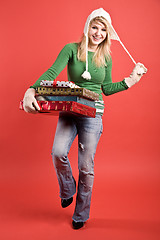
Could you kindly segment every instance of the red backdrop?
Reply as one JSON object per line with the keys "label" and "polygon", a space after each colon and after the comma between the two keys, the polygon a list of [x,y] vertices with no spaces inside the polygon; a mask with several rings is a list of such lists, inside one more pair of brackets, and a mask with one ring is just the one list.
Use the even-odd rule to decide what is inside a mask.
{"label": "red backdrop", "polygon": [[[111,14],[113,26],[124,44],[136,60],[142,62],[148,68],[148,72],[137,85],[126,91],[105,98],[105,113],[103,117],[104,129],[97,151],[95,161],[95,179],[92,202],[91,217],[85,232],[81,231],[79,236],[88,236],[88,239],[100,236],[105,236],[109,239],[158,239],[159,203],[160,170],[159,129],[160,114],[159,107],[160,84],[159,79],[159,56],[160,52],[159,41],[159,19],[160,2],[156,0],[129,1],[119,0],[106,1],[98,0],[82,0],[78,2],[74,0],[60,0],[56,2],[52,0],[13,1],[7,0],[0,3],[1,33],[0,55],[1,73],[1,117],[0,144],[1,148],[0,175],[0,183],[1,195],[0,199],[1,225],[1,239],[52,239],[56,236],[60,239],[68,234],[72,240],[75,236],[70,226],[70,221],[73,211],[73,206],[63,212],[60,207],[60,201],[58,197],[58,185],[51,158],[51,150],[57,121],[57,117],[33,115],[27,114],[18,109],[19,102],[27,88],[35,82],[41,74],[51,66],[60,50],[67,43],[79,40],[87,17],[93,9],[102,7]],[[120,81],[131,73],[134,65],[117,41],[112,41],[113,81]],[[71,148],[70,159],[75,177],[77,178],[77,139]],[[56,79],[67,79],[66,68]]]}

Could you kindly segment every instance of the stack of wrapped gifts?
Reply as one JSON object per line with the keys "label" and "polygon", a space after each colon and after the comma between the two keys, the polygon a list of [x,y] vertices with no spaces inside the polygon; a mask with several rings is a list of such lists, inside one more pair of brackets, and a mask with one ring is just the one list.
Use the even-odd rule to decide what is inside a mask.
{"label": "stack of wrapped gifts", "polygon": [[[49,113],[55,115],[60,111],[71,112],[71,113],[90,117],[95,117],[96,111],[95,105],[95,101],[99,100],[99,95],[96,93],[84,88],[82,88],[78,86],[72,82],[68,81],[61,81],[53,80],[55,81],[42,80],[40,84],[41,86],[37,88],[36,89],[36,96],[35,96],[40,108],[40,113]],[[23,101],[20,101],[20,109],[23,109]]]}

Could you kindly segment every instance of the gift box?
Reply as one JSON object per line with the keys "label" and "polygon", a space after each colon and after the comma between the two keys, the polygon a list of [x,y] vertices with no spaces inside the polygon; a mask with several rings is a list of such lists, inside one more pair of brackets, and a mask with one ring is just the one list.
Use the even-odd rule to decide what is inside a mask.
{"label": "gift box", "polygon": [[37,91],[38,95],[57,95],[70,96],[70,95],[83,97],[88,99],[95,100],[93,101],[99,100],[99,94],[96,93],[84,88],[57,88],[43,87],[40,87],[36,88],[36,93]]}
{"label": "gift box", "polygon": [[37,94],[36,99],[38,101],[73,101],[79,103],[95,108],[95,101],[87,99],[77,96],[47,96],[49,95],[45,96],[40,96],[42,95],[38,96]]}
{"label": "gift box", "polygon": [[44,87],[64,87],[75,88],[79,88],[79,86],[74,83],[70,81],[59,81],[55,80],[53,81],[45,80],[41,80],[40,85]]}
{"label": "gift box", "polygon": [[[68,112],[75,114],[77,114],[81,116],[93,117],[94,118],[96,113],[96,109],[89,106],[83,105],[83,104],[72,101],[37,101],[38,104],[40,108],[40,111],[37,112],[42,113],[44,113],[56,115],[59,111]],[[19,108],[23,110],[23,101],[20,101],[20,105]]]}

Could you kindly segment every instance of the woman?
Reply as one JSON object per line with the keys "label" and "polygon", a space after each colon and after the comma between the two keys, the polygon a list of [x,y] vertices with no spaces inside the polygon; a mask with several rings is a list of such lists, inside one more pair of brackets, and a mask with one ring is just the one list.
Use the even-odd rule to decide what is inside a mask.
{"label": "woman", "polygon": [[86,88],[99,94],[99,101],[96,102],[96,118],[91,118],[78,116],[63,112],[60,113],[54,140],[52,152],[52,156],[59,184],[60,190],[61,206],[64,208],[70,205],[73,200],[73,196],[76,192],[76,183],[74,179],[68,157],[68,153],[74,139],[78,134],[78,160],[79,176],[78,187],[75,210],[72,219],[72,225],[74,229],[82,228],[89,217],[92,189],[94,177],[94,157],[99,139],[102,133],[102,117],[104,110],[104,105],[102,96],[102,92],[106,95],[108,95],[128,89],[130,87],[140,80],[141,76],[147,71],[143,64],[137,63],[130,77],[129,77],[120,82],[112,83],[111,73],[112,65],[112,60],[110,54],[110,49],[111,39],[115,39],[114,30],[111,24],[111,20],[109,14],[102,9],[97,9],[90,14],[86,22],[84,32],[85,34],[80,43],[71,43],[66,45],[61,51],[53,65],[38,79],[36,83],[27,90],[24,96],[24,111],[32,113],[36,113],[39,108],[35,98],[35,88],[40,86],[40,80],[54,80],[67,64],[68,66],[68,80],[75,82],[80,87]]}

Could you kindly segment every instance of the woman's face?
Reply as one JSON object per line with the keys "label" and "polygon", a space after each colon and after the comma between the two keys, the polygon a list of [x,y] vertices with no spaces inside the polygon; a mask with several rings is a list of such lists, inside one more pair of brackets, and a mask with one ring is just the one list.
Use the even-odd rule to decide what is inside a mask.
{"label": "woman's face", "polygon": [[104,24],[100,22],[92,22],[88,32],[89,42],[89,46],[92,47],[96,47],[103,41],[104,41],[107,35],[107,30]]}

